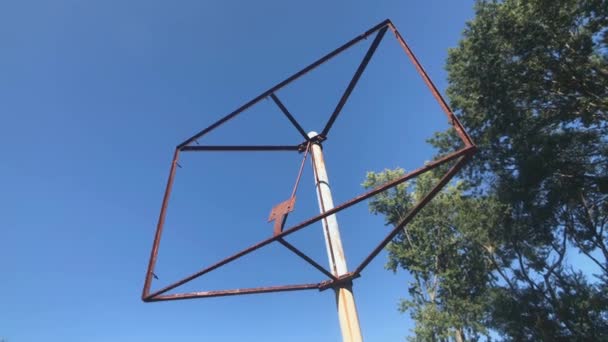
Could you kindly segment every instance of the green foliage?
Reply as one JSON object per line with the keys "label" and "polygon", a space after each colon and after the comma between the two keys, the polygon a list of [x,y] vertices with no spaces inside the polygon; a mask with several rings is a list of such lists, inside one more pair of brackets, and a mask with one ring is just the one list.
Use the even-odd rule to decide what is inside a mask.
{"label": "green foliage", "polygon": [[[388,247],[389,259],[387,267],[393,271],[404,268],[416,279],[409,289],[410,298],[402,302],[401,310],[409,311],[416,322],[415,340],[475,339],[492,329],[509,341],[533,341],[608,340],[608,158],[608,0],[506,0],[502,1],[476,1],[476,17],[468,23],[458,47],[450,50],[447,65],[450,86],[447,91],[452,107],[479,147],[479,152],[461,175],[459,183],[451,185],[426,207]],[[438,178],[429,173],[393,192],[380,195],[370,203],[371,212],[385,216],[387,224],[394,225]],[[453,131],[437,132],[429,142],[437,148],[440,155],[453,150],[460,143]],[[598,270],[595,275],[586,274],[568,262],[571,254],[583,255]],[[364,186],[373,187],[395,177],[401,170],[387,171],[368,175]]]}
{"label": "green foliage", "polygon": [[[452,105],[480,148],[480,153],[468,168],[467,181],[478,185],[478,190],[493,193],[512,208],[511,214],[501,227],[504,239],[500,245],[506,285],[495,292],[495,310],[492,314],[494,328],[516,340],[556,340],[608,338],[606,295],[598,288],[605,285],[608,257],[606,223],[608,219],[607,188],[608,174],[608,0],[575,0],[537,1],[478,2],[476,17],[468,26],[458,47],[450,51],[447,67],[450,84],[448,94]],[[603,273],[603,277],[589,283],[585,276],[565,263],[568,246],[590,258]],[[437,134],[433,141],[443,151],[453,139],[452,132]]]}
{"label": "green foliage", "polygon": [[[492,230],[484,229],[488,226],[495,226],[506,210],[491,197],[470,197],[465,195],[462,182],[449,186],[419,212],[415,219],[388,245],[389,259],[386,267],[394,272],[401,268],[410,272],[414,279],[409,286],[409,299],[401,300],[400,311],[409,311],[416,324],[414,340],[442,340],[452,336],[475,338],[488,332],[483,323],[485,308],[493,263],[484,256],[484,251],[494,249]],[[428,172],[418,177],[415,182],[400,185],[373,198],[370,204],[370,210],[385,217],[387,225],[396,225],[413,205],[419,201],[440,180],[434,172]],[[363,186],[367,188],[376,187],[400,176],[405,172],[401,169],[368,174]]]}

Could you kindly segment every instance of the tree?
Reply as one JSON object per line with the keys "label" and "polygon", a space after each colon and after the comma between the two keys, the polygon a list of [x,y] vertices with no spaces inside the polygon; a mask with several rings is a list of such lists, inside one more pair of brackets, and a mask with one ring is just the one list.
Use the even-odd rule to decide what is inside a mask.
{"label": "tree", "polygon": [[[483,228],[496,225],[506,209],[490,197],[471,197],[465,195],[462,182],[450,185],[433,199],[397,237],[388,245],[389,259],[386,267],[395,273],[400,267],[410,272],[414,279],[409,285],[410,299],[401,300],[400,311],[409,311],[416,324],[414,341],[445,341],[451,337],[457,341],[475,339],[487,333],[484,320],[489,293],[488,287],[494,266],[490,259],[484,257],[485,250],[493,248],[490,242],[492,231]],[[411,207],[423,197],[439,180],[438,173],[429,172],[419,176],[414,182],[402,184],[373,198],[369,209],[375,214],[383,214],[387,225],[396,225]],[[399,177],[405,172],[401,168],[377,173],[369,172],[363,187],[372,188]]]}
{"label": "tree", "polygon": [[[492,276],[474,278],[485,281],[483,295],[469,301],[487,310],[474,320],[503,335],[505,340],[608,340],[608,159],[608,0],[506,0],[504,1],[476,1],[476,17],[468,23],[458,47],[450,51],[447,66],[449,77],[448,96],[452,107],[479,147],[479,152],[463,173],[459,192],[470,201],[491,201],[493,208],[504,216],[491,219],[496,226],[487,225],[487,219],[461,211],[445,211],[459,223],[461,215],[471,221],[466,225],[453,223],[454,230],[443,236],[444,242],[420,241],[425,247],[440,246],[475,228],[490,232],[486,241],[475,239],[476,244],[487,247],[470,252],[470,265],[481,265],[483,259],[493,266],[482,268]],[[443,155],[459,143],[452,130],[436,134],[430,141]],[[584,255],[598,269],[595,275],[586,274],[569,263],[568,254]],[[389,248],[389,264],[407,254],[407,243],[398,237]],[[392,264],[414,272],[435,272],[427,263],[420,270],[413,269],[414,261],[403,259],[403,263]],[[441,315],[452,316],[448,306],[435,306]],[[389,203],[381,211],[372,206],[372,211],[385,215],[393,210]],[[415,317],[417,325],[429,322],[425,317]],[[428,221],[421,230],[434,228],[433,222]]]}
{"label": "tree", "polygon": [[[608,209],[606,198],[608,191],[608,0],[517,1],[499,2],[481,1],[477,3],[475,20],[470,22],[458,47],[450,52],[447,65],[450,85],[448,91],[450,102],[482,151],[468,168],[467,180],[476,185],[479,192],[490,191],[512,208],[511,217],[501,228],[505,233],[500,247],[508,258],[503,261],[512,286],[497,287],[493,314],[493,327],[515,339],[544,340],[583,339],[597,340],[608,336],[606,295],[601,288],[606,286],[608,256],[606,252]],[[567,250],[577,250],[596,264],[602,275],[592,283],[578,270],[573,269],[565,263]],[[449,132],[437,136],[434,142],[442,149],[452,139]]]}

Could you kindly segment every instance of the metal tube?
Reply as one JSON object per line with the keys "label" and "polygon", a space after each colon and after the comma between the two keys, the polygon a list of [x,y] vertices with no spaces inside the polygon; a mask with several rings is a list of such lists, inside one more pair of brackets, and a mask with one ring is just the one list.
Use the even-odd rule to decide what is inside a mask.
{"label": "metal tube", "polygon": [[189,299],[228,296],[254,294],[280,292],[306,290],[319,289],[319,284],[299,284],[297,285],[271,286],[267,287],[249,288],[239,289],[221,290],[194,292],[164,295],[160,295],[144,299],[145,302],[165,301]]}
{"label": "metal tube", "polygon": [[411,61],[429,89],[440,105],[442,109],[447,116],[459,136],[463,141],[466,147],[473,146],[473,141],[462,125],[458,118],[457,118],[441,95],[423,67],[416,57],[411,49],[393,24],[389,23],[388,25],[393,32],[397,40]]}
{"label": "metal tube", "polygon": [[[352,290],[352,282],[338,283],[335,288],[336,301],[341,329],[344,342],[361,342],[362,339],[358,316]],[[330,266],[333,274],[338,277],[348,273],[346,261],[341,241],[338,224],[335,214],[327,216],[323,220],[323,228]],[[315,177],[315,181],[320,210],[322,214],[334,207],[321,145],[316,142],[311,145],[311,156]],[[316,136],[317,132],[310,132],[308,137],[312,138]]]}
{"label": "metal tube", "polygon": [[238,152],[245,152],[268,151],[298,151],[300,146],[284,145],[238,145],[208,146],[202,145],[204,146],[185,146],[181,148],[181,151],[186,152],[205,152],[214,151],[231,152],[229,151]]}
{"label": "metal tube", "polygon": [[162,203],[152,248],[145,279],[144,286],[142,293],[142,299],[147,298],[149,294],[153,275],[159,248],[161,238],[169,200],[173,184],[176,168],[178,164],[179,153],[179,149],[176,149],[172,161],[169,175]]}

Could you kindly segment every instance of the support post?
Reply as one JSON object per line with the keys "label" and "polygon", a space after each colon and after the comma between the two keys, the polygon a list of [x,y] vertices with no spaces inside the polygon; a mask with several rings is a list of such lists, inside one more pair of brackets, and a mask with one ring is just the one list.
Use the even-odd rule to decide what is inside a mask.
{"label": "support post", "polygon": [[[334,288],[342,336],[344,342],[361,342],[362,338],[357,311],[352,290],[352,282],[346,282],[338,285]],[[348,270],[340,236],[336,215],[335,214],[326,217],[322,220],[323,228],[330,268],[331,272],[337,277],[347,274]],[[315,178],[316,189],[321,214],[335,207],[334,206],[323,156],[322,147],[319,142],[316,141],[311,144],[310,150]],[[307,135],[312,139],[317,136],[317,132],[311,132]]]}

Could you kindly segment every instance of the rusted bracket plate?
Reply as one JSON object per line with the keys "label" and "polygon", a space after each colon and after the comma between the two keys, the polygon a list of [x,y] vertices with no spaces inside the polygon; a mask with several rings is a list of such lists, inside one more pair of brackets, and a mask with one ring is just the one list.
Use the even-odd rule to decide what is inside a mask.
{"label": "rusted bracket plate", "polygon": [[282,232],[284,224],[288,214],[294,210],[296,197],[294,196],[287,200],[280,203],[273,207],[269,216],[268,221],[269,222],[275,221],[274,226],[274,235],[278,235]]}

